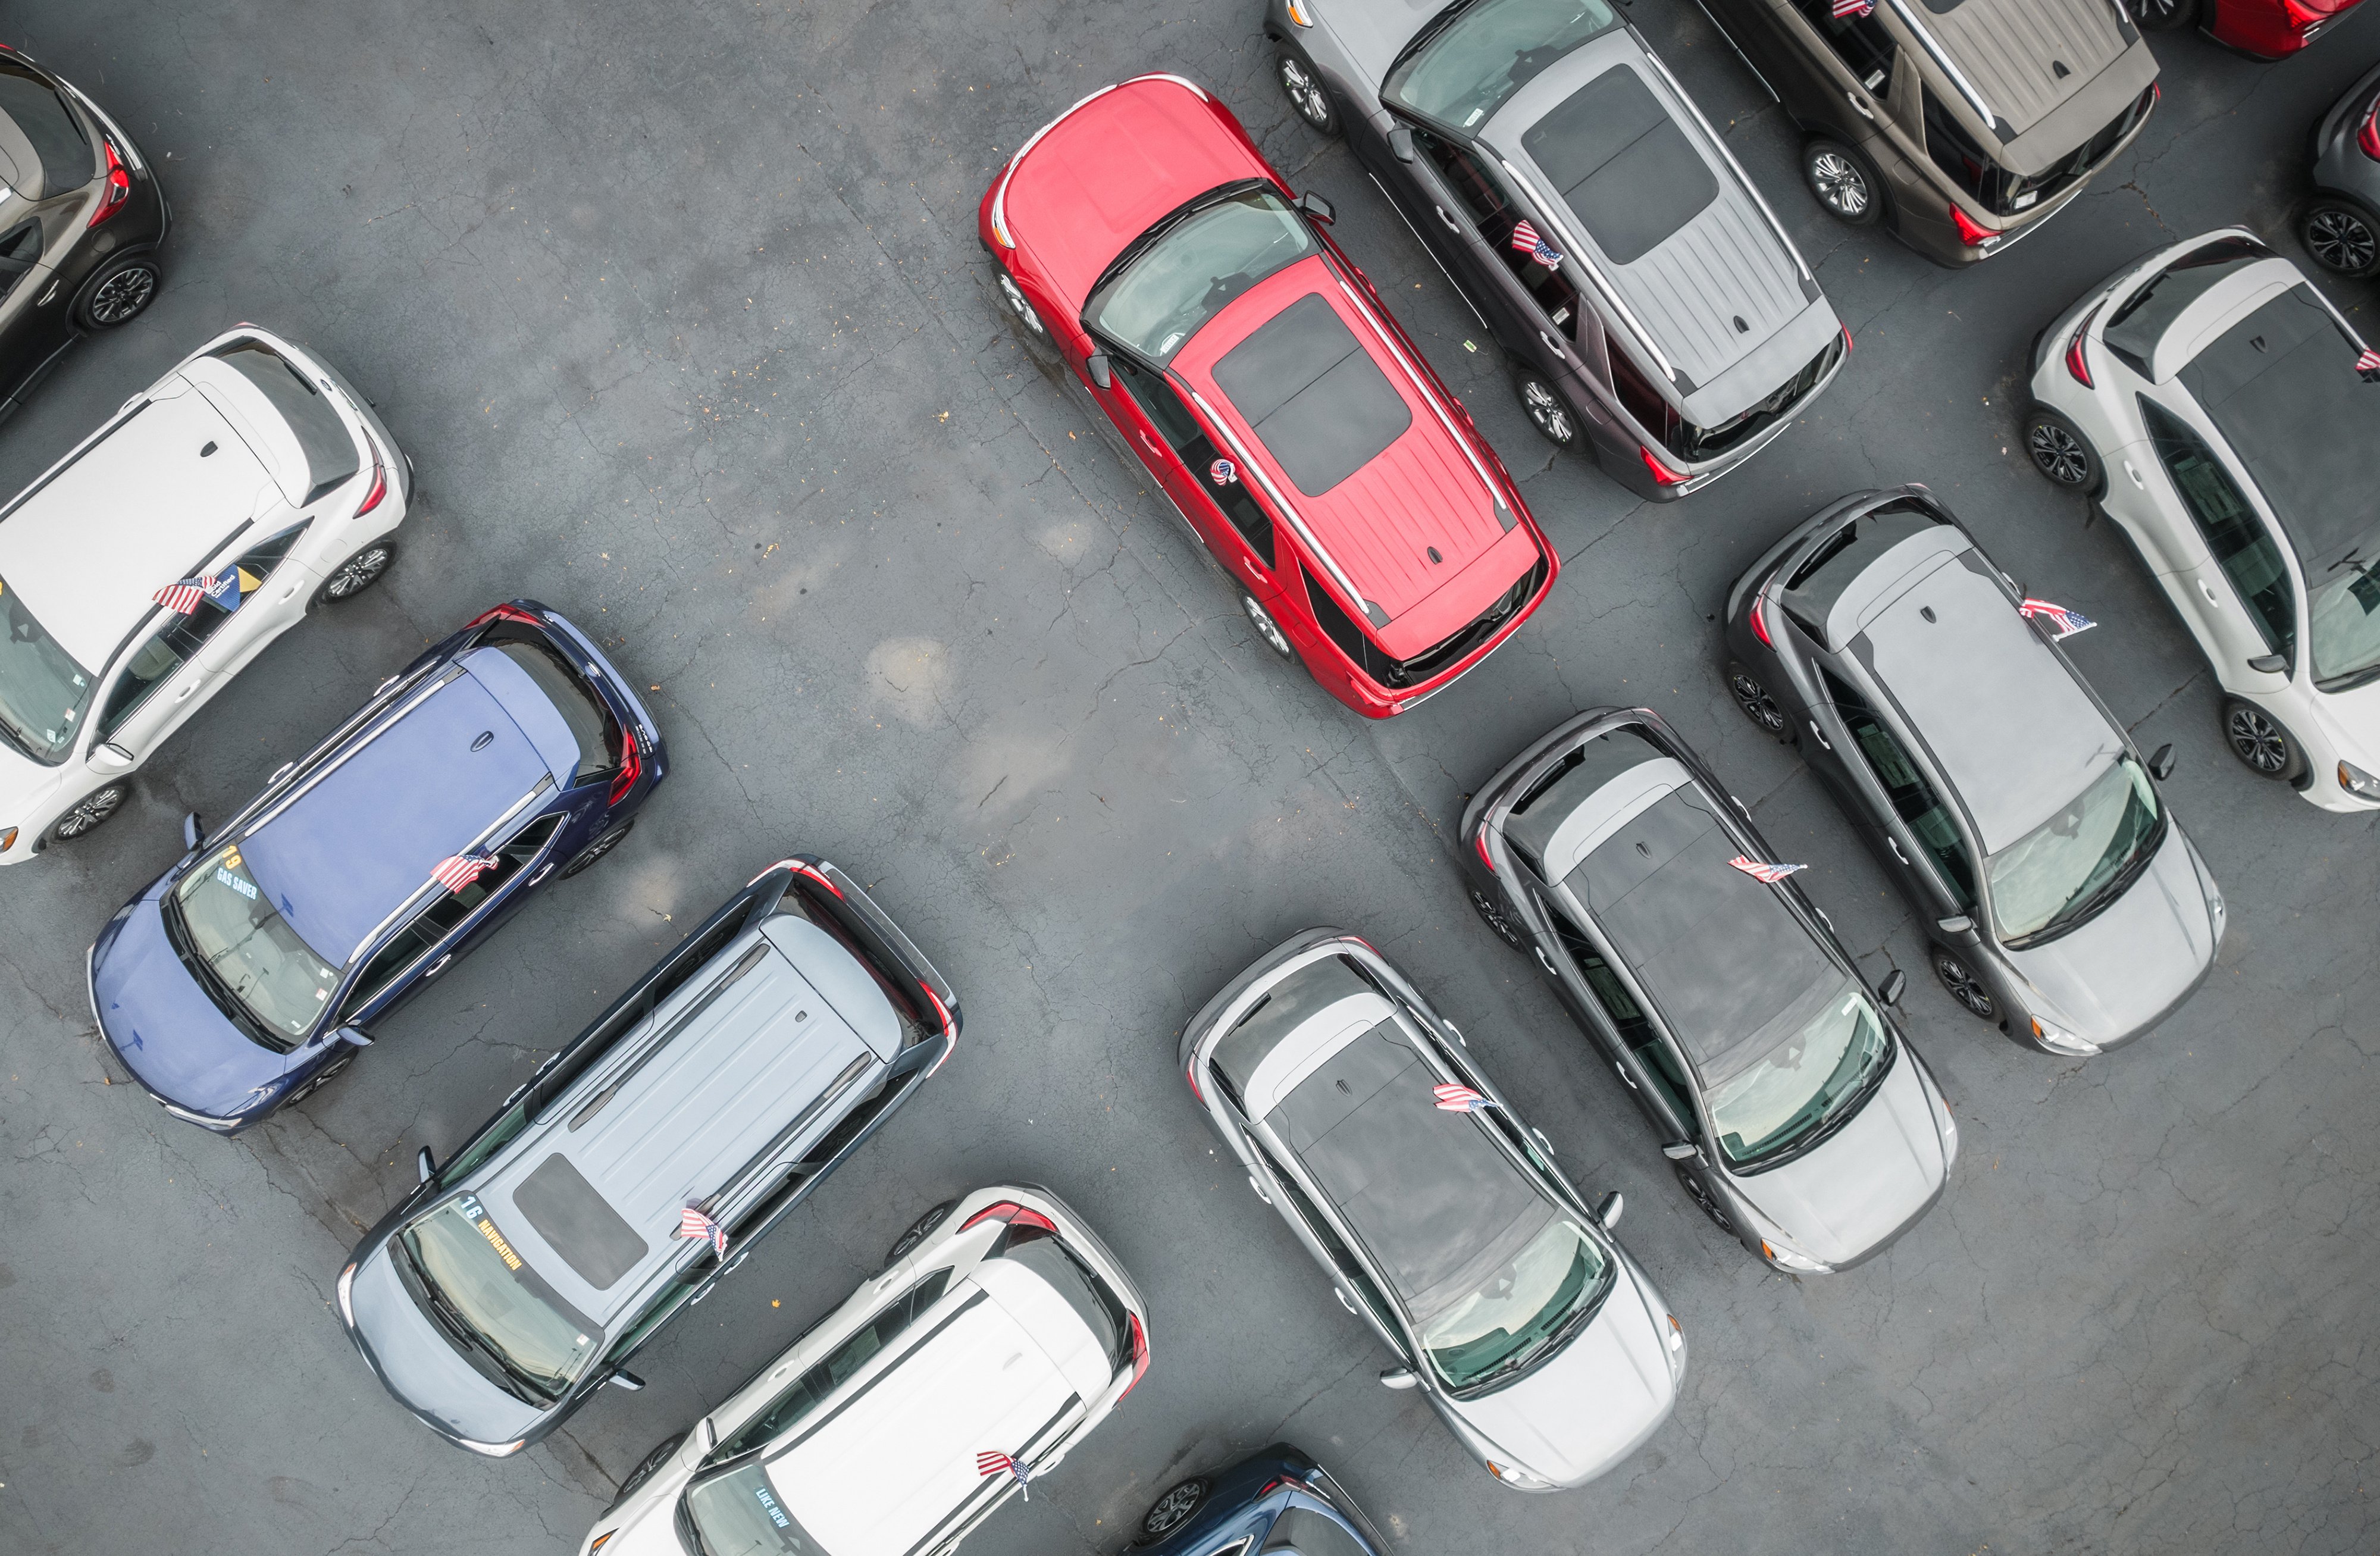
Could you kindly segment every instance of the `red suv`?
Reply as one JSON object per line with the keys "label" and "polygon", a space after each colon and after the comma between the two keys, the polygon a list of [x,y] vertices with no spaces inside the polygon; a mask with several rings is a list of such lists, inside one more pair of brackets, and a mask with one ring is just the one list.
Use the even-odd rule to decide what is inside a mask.
{"label": "red suv", "polygon": [[1153,74],[1095,92],[1026,141],[982,200],[978,222],[1003,298],[1037,346],[1051,349],[1153,475],[1233,583],[1255,631],[1282,659],[1301,658],[1325,688],[1366,717],[1389,718],[1444,688],[1511,635],[1551,589],[1560,562],[1494,454],[1326,231],[1331,211],[1318,196],[1293,197],[1226,109],[1189,80]]}
{"label": "red suv", "polygon": [[2126,8],[2146,30],[2160,30],[2194,23],[2218,43],[2252,58],[2271,63],[2302,49],[2351,11],[2361,0],[2125,0]]}

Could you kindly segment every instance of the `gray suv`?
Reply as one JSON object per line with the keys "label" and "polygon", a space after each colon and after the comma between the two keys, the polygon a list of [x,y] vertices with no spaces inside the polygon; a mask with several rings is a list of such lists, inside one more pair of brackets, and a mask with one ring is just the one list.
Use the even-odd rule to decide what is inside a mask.
{"label": "gray suv", "polygon": [[764,870],[551,1060],[443,1168],[420,1151],[420,1186],[366,1235],[335,1282],[336,1307],[352,1340],[388,1391],[447,1441],[493,1457],[512,1454],[552,1430],[605,1384],[642,1388],[625,1365],[671,1318],[697,1304],[941,1064],[960,1030],[957,996],[859,886],[824,860],[799,855]]}
{"label": "gray suv", "polygon": [[1934,971],[1962,1007],[2024,1045],[2065,1056],[2091,1055],[2139,1036],[2176,1009],[2209,973],[2226,925],[2225,899],[2155,787],[2172,768],[2170,747],[2144,759],[2059,647],[2050,615],[2001,572],[1923,486],[1846,496],[1789,533],[1731,586],[1725,621],[1730,693],[1755,724],[1799,748],[1928,930]]}

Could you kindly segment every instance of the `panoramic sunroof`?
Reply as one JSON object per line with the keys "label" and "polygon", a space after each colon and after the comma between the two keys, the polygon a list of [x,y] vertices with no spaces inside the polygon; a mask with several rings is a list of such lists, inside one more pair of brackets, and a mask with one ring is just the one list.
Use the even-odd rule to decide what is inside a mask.
{"label": "panoramic sunroof", "polygon": [[1718,188],[1706,164],[1633,70],[1621,65],[1597,78],[1522,134],[1523,145],[1615,264],[1629,264],[1672,235],[1716,199]]}
{"label": "panoramic sunroof", "polygon": [[1326,493],[1400,438],[1412,421],[1408,407],[1323,297],[1311,292],[1278,314],[1217,361],[1213,378],[1299,490],[1311,497]]}

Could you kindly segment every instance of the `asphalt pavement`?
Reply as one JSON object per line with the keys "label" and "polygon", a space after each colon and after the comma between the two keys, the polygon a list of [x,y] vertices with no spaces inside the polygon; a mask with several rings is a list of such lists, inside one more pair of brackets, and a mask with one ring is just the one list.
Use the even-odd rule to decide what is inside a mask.
{"label": "asphalt pavement", "polygon": [[[2380,1234],[2374,821],[2325,815],[2228,755],[2204,663],[2113,530],[2031,472],[2018,442],[2025,344],[2075,294],[2153,245],[2242,220],[2293,254],[2310,122],[2380,51],[2380,21],[2359,14],[2293,62],[2254,66],[2194,35],[2160,35],[2164,101],[2124,159],[2026,243],[1960,274],[1828,221],[1797,184],[1791,134],[1756,80],[1686,0],[1635,0],[1632,12],[1793,232],[1858,344],[1835,387],[1754,463],[1682,505],[1644,506],[1529,429],[1499,353],[1342,144],[1313,138],[1272,86],[1256,0],[640,3],[14,0],[0,34],[94,94],[162,166],[176,215],[165,292],[134,326],[83,345],[0,435],[0,492],[15,492],[203,338],[249,319],[318,346],[369,395],[418,464],[419,493],[386,583],[297,627],[155,759],[108,827],[0,879],[0,1545],[13,1552],[559,1552],[576,1548],[621,1475],[844,1296],[922,1208],[985,1182],[1048,1184],[1090,1220],[1151,1299],[1154,1370],[1114,1417],[968,1545],[969,1554],[1112,1551],[1159,1489],[1283,1437],[1317,1453],[1412,1552],[2362,1552],[2380,1547]],[[1501,452],[1565,560],[1548,605],[1463,685],[1389,724],[1365,723],[1264,651],[1148,479],[1113,455],[1003,323],[974,235],[978,197],[1019,140],[1092,88],[1151,68],[1188,74],[1229,103],[1290,181],[1333,201],[1339,236]],[[492,1462],[446,1448],[384,1396],[339,1330],[330,1285],[355,1237],[411,1185],[415,1148],[450,1149],[626,980],[770,859],[821,852],[862,880],[964,993],[966,1034],[944,1072],[707,1304],[643,1355],[643,1392],[606,1392],[539,1449]],[[1850,489],[1925,480],[2024,585],[2100,622],[2069,648],[2144,748],[2176,747],[2168,797],[2229,896],[2230,932],[2211,981],[2163,1028],[2114,1055],[2074,1063],[2020,1050],[1954,1006],[1925,969],[1922,938],[1808,771],[1735,711],[1717,674],[1722,590],[1779,531]],[[108,914],[178,856],[180,815],[225,816],[412,655],[493,602],[524,594],[587,624],[655,708],[674,770],[618,854],[532,906],[313,1099],[233,1141],[174,1121],[111,1068],[87,1007],[83,953]],[[1547,990],[1472,917],[1448,852],[1466,793],[1528,739],[1580,707],[1650,704],[1712,760],[1874,973],[1908,968],[1907,1026],[1958,1110],[1965,1149],[1942,1203],[1883,1258],[1840,1277],[1780,1277],[1707,1225]],[[1415,1396],[1378,1387],[1380,1353],[1210,1139],[1172,1064],[1180,1024],[1261,950],[1322,922],[1365,934],[1430,991],[1588,1194],[1626,1193],[1621,1235],[1670,1297],[1693,1347],[1677,1416],[1621,1470],[1581,1492],[1528,1497],[1487,1477]],[[2372,292],[2322,281],[2370,334]]]}

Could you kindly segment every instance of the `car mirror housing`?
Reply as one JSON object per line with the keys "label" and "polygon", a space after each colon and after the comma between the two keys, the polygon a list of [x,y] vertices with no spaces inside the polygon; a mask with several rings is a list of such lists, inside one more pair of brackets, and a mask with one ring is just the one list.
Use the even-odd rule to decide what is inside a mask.
{"label": "car mirror housing", "polygon": [[1112,373],[1109,359],[1104,353],[1093,353],[1086,360],[1085,367],[1093,383],[1102,390],[1112,387]]}
{"label": "car mirror housing", "polygon": [[607,1384],[630,1392],[641,1391],[645,1386],[643,1380],[635,1374],[625,1369],[616,1369],[604,1380]]}
{"label": "car mirror housing", "polygon": [[1617,1190],[1605,1195],[1596,1207],[1596,1217],[1599,1224],[1607,1231],[1615,1229],[1621,1219],[1624,1209],[1624,1196]]}
{"label": "car mirror housing", "polygon": [[1383,1387],[1399,1391],[1409,1390],[1417,1386],[1419,1381],[1417,1374],[1410,1368],[1400,1367],[1384,1369],[1378,1374],[1378,1380]]}
{"label": "car mirror housing", "polygon": [[1408,164],[1415,163],[1416,154],[1413,133],[1410,128],[1399,124],[1390,130],[1387,139],[1390,149],[1399,162]]}
{"label": "car mirror housing", "polygon": [[372,1039],[360,1029],[353,1027],[343,1027],[335,1032],[336,1039],[355,1048],[362,1048],[371,1046]]}
{"label": "car mirror housing", "polygon": [[2278,653],[2269,653],[2251,658],[2245,662],[2248,668],[2265,674],[2285,674],[2289,668],[2289,659]]}
{"label": "car mirror housing", "polygon": [[435,1163],[431,1149],[425,1146],[419,1149],[416,1159],[418,1183],[428,1184],[435,1174]]}
{"label": "car mirror housing", "polygon": [[1662,1147],[1664,1156],[1670,1160],[1681,1161],[1693,1160],[1700,1156],[1699,1148],[1691,1141],[1677,1141]]}
{"label": "car mirror housing", "polygon": [[204,837],[201,821],[198,813],[193,811],[186,814],[182,821],[182,835],[187,852],[195,852],[201,846]]}
{"label": "car mirror housing", "polygon": [[1332,224],[1335,217],[1334,209],[1327,200],[1310,188],[1299,195],[1295,207],[1315,221],[1326,225]]}
{"label": "car mirror housing", "polygon": [[1974,927],[1973,919],[1969,917],[1961,915],[1937,920],[1937,929],[1947,934],[1964,934],[1972,931]]}
{"label": "car mirror housing", "polygon": [[94,773],[111,775],[128,772],[138,760],[131,751],[112,742],[101,742],[92,748],[86,760],[86,766]]}
{"label": "car mirror housing", "polygon": [[1878,997],[1886,1006],[1898,1006],[1905,991],[1907,980],[1905,973],[1901,969],[1896,968],[1888,973],[1878,988]]}
{"label": "car mirror housing", "polygon": [[2150,757],[2147,767],[2152,777],[2160,782],[2167,780],[2175,769],[2177,763],[2173,747],[2169,743],[2160,746]]}

